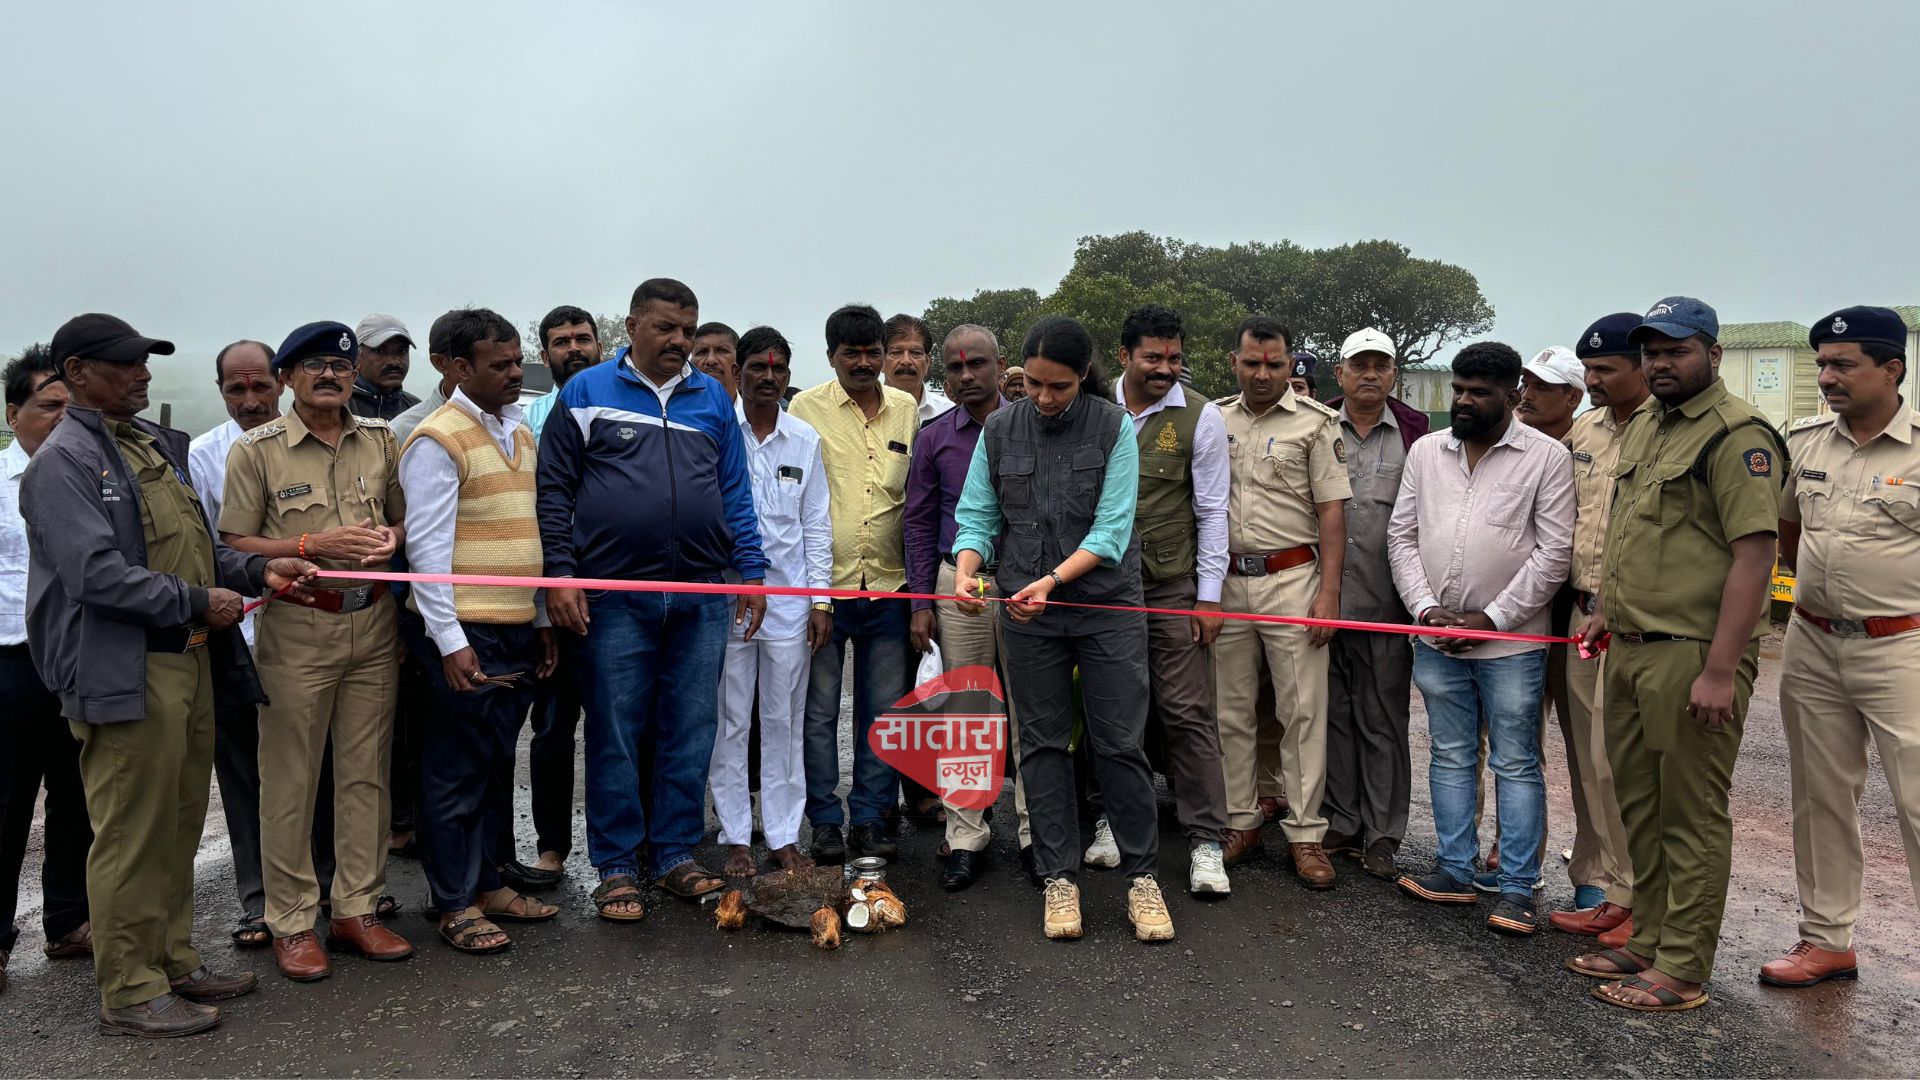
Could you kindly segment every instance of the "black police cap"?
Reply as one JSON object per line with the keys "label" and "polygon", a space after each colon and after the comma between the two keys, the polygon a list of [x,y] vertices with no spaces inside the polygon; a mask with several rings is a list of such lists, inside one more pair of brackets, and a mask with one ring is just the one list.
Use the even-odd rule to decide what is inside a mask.
{"label": "black police cap", "polygon": [[297,362],[310,357],[341,358],[357,360],[358,342],[352,329],[340,322],[325,321],[306,324],[293,331],[283,342],[273,359],[272,366],[277,373]]}
{"label": "black police cap", "polygon": [[1907,343],[1908,329],[1900,315],[1888,307],[1854,306],[1842,309],[1815,323],[1809,333],[1809,344],[1816,349],[1826,342],[1879,343],[1904,350]]}
{"label": "black police cap", "polygon": [[1577,357],[1583,359],[1616,356],[1639,356],[1639,347],[1629,341],[1630,334],[1643,323],[1641,315],[1628,312],[1610,314],[1596,321],[1577,339],[1574,350]]}

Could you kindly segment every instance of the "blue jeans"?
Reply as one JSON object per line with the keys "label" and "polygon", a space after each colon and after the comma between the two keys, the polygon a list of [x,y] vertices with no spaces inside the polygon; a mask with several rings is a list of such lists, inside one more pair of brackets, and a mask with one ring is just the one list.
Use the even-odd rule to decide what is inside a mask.
{"label": "blue jeans", "polygon": [[689,861],[704,832],[705,791],[716,728],[721,666],[733,605],[725,595],[588,592],[589,632],[584,639],[570,636],[585,712],[586,816],[589,859],[603,876],[640,871],[642,857],[650,860],[649,876],[656,878]]}
{"label": "blue jeans", "polygon": [[[877,716],[887,711],[911,689],[913,654],[909,640],[910,602],[904,599],[844,600],[835,603],[833,634],[828,644],[814,653],[809,676],[805,722],[806,817],[814,825],[844,825],[849,813],[855,825],[877,823],[898,805],[898,773],[871,750],[867,736]],[[839,781],[838,735],[845,648],[850,640],[854,650],[854,686],[853,777],[844,814],[836,793]]]}
{"label": "blue jeans", "polygon": [[1456,881],[1471,882],[1477,843],[1473,828],[1477,790],[1476,764],[1480,729],[1485,724],[1489,746],[1488,767],[1495,779],[1497,818],[1501,841],[1500,892],[1530,894],[1540,872],[1539,855],[1545,816],[1539,708],[1544,686],[1546,649],[1493,659],[1457,659],[1416,641],[1412,675],[1425,700],[1431,744],[1430,786],[1440,868]]}

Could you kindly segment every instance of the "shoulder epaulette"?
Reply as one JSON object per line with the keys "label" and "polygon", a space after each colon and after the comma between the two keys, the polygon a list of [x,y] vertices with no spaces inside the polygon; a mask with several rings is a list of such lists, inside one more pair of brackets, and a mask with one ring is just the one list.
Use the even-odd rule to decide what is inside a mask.
{"label": "shoulder epaulette", "polygon": [[1338,418],[1338,411],[1315,399],[1306,397],[1296,396],[1296,401],[1317,411],[1329,418]]}
{"label": "shoulder epaulette", "polygon": [[242,444],[249,445],[261,440],[277,436],[287,431],[284,420],[275,420],[244,433],[238,441]]}
{"label": "shoulder epaulette", "polygon": [[1224,407],[1236,404],[1240,401],[1241,395],[1236,393],[1214,400],[1214,404],[1221,407]]}
{"label": "shoulder epaulette", "polygon": [[368,426],[385,429],[390,429],[390,424],[388,420],[378,417],[356,417],[357,424],[361,426]]}
{"label": "shoulder epaulette", "polygon": [[1794,423],[1789,430],[1793,433],[1819,426],[1833,423],[1836,418],[1836,414],[1829,413],[1824,415],[1818,415],[1805,418]]}

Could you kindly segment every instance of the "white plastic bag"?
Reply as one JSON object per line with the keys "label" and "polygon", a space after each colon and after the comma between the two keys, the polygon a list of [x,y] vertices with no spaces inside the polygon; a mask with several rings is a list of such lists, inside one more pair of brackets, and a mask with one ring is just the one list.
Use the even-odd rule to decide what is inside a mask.
{"label": "white plastic bag", "polygon": [[915,685],[919,686],[938,678],[945,672],[937,642],[930,642],[930,651],[923,655],[918,667]]}

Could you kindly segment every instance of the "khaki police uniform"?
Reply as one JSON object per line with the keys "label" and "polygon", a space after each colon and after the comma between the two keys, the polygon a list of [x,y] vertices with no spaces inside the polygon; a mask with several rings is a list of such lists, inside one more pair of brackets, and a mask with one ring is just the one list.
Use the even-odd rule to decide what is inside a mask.
{"label": "khaki police uniform", "polygon": [[1732,848],[1728,792],[1758,661],[1758,645],[1767,624],[1764,610],[1757,610],[1735,678],[1732,720],[1715,731],[1707,728],[1687,713],[1692,685],[1703,670],[1732,562],[1732,541],[1755,534],[1775,535],[1781,495],[1782,447],[1763,417],[1716,380],[1678,407],[1658,403],[1630,420],[1615,469],[1616,488],[1603,560],[1602,599],[1612,637],[1605,673],[1605,736],[1635,878],[1634,931],[1629,948],[1677,979],[1705,983],[1710,977],[1724,911]]}
{"label": "khaki police uniform", "polygon": [[[93,926],[94,968],[104,1007],[127,1008],[170,992],[169,981],[199,968],[202,960],[192,944],[194,865],[209,800],[214,735],[212,671],[209,648],[202,644],[146,654],[147,716],[132,723],[70,723],[71,732],[82,744],[80,766],[95,838],[88,859],[88,899]],[[137,480],[148,571],[176,576],[192,587],[219,587],[205,516],[193,491],[159,451],[151,437],[130,424],[104,421]]]}
{"label": "khaki police uniform", "polygon": [[[1576,884],[1604,888],[1607,902],[1630,910],[1633,906],[1632,864],[1605,743],[1603,675],[1606,653],[1584,659],[1577,649],[1566,648],[1564,669],[1567,695],[1560,715],[1576,821],[1576,835],[1568,876]],[[1615,473],[1628,423],[1615,422],[1611,408],[1596,408],[1577,418],[1567,440],[1573,459],[1576,499],[1571,582],[1578,596],[1570,624],[1553,632],[1573,634],[1592,612],[1594,596],[1600,591]],[[1649,396],[1635,413],[1649,410],[1655,401]]]}
{"label": "khaki police uniform", "polygon": [[1823,950],[1848,951],[1861,902],[1863,864],[1857,812],[1868,769],[1867,742],[1875,742],[1897,811],[1916,900],[1920,905],[1920,716],[1913,703],[1920,692],[1920,417],[1903,405],[1883,433],[1857,446],[1843,419],[1830,415],[1803,421],[1788,437],[1793,460],[1780,517],[1801,524],[1796,571],[1796,609],[1786,637],[1779,694],[1790,754],[1796,867],[1803,915],[1799,936]]}
{"label": "khaki police uniform", "polygon": [[[332,885],[332,917],[342,919],[373,913],[384,887],[390,808],[389,776],[399,644],[394,601],[383,586],[332,579],[324,583],[328,602],[317,607],[277,601],[259,610],[255,658],[269,702],[260,711],[261,833],[267,924],[277,938],[313,929],[320,898],[310,850],[314,804],[329,735],[333,749],[336,872]],[[287,540],[371,518],[375,526],[392,525],[404,517],[394,441],[385,421],[346,413],[337,448],[311,434],[296,410],[243,436],[230,451],[221,533]],[[388,569],[315,558],[308,558],[329,570]]]}
{"label": "khaki police uniform", "polygon": [[[1305,617],[1320,587],[1318,503],[1344,501],[1352,494],[1335,410],[1289,391],[1263,415],[1254,416],[1236,396],[1221,407],[1228,433],[1231,481],[1228,508],[1229,573],[1221,597],[1224,611]],[[1269,667],[1279,725],[1283,780],[1291,808],[1282,822],[1289,843],[1319,843],[1328,827],[1321,810],[1325,779],[1328,652],[1310,645],[1306,627],[1226,621],[1214,648],[1214,684],[1230,829],[1255,830],[1262,826],[1255,775],[1258,739],[1256,711],[1262,656]]]}

